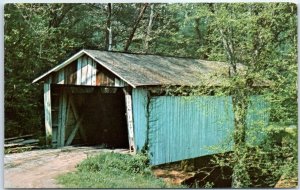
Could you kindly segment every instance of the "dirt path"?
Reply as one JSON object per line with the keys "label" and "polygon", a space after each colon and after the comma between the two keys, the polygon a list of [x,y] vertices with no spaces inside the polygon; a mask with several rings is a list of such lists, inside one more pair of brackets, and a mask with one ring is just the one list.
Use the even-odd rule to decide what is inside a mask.
{"label": "dirt path", "polygon": [[9,154],[4,156],[4,187],[7,188],[58,188],[62,187],[55,183],[55,179],[58,175],[66,173],[75,170],[75,166],[81,161],[88,157],[89,155],[93,155],[102,152],[116,152],[125,153],[129,151],[122,149],[117,149],[113,150],[105,149],[100,149],[96,147],[65,147],[61,149],[56,149],[38,150],[21,153]]}

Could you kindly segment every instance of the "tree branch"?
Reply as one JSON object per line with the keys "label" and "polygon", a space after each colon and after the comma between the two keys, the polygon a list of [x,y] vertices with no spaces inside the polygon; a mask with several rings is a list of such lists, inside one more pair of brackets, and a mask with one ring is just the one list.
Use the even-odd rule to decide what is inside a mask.
{"label": "tree branch", "polygon": [[142,7],[139,15],[135,23],[133,28],[127,41],[125,46],[124,51],[127,52],[130,45],[134,36],[135,32],[142,17],[148,5],[148,3],[145,3],[143,7]]}

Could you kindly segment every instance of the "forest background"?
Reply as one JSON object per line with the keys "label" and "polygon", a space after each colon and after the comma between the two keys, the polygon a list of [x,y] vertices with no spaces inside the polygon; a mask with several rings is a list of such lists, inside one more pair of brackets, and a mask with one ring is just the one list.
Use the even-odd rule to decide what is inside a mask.
{"label": "forest background", "polygon": [[289,3],[268,3],[214,4],[210,3],[188,4],[109,4],[5,4],[5,24],[4,28],[5,56],[5,137],[17,136],[32,133],[39,133],[44,136],[42,85],[31,84],[32,80],[67,58],[82,48],[93,49],[187,57],[202,59],[228,62],[233,61],[257,66],[256,73],[273,83],[269,90],[272,94],[272,102],[271,121],[289,125],[297,125],[297,8],[295,4]]}
{"label": "forest background", "polygon": [[[292,3],[242,3],[154,4],[148,3],[128,4],[91,4],[6,4],[4,17],[5,21],[4,30],[5,55],[4,60],[5,92],[5,138],[33,133],[40,137],[45,136],[43,106],[43,89],[41,84],[31,84],[32,80],[83,48],[124,52],[195,58],[206,60],[229,62],[234,72],[236,63],[242,63],[248,67],[246,76],[235,72],[229,92],[234,94],[233,99],[237,106],[235,108],[236,130],[245,125],[236,118],[245,118],[245,113],[236,110],[244,110],[245,97],[251,95],[253,81],[268,81],[268,88],[263,88],[263,93],[270,104],[270,124],[281,129],[291,126],[297,127],[298,108],[297,103],[297,6]],[[281,135],[276,131],[263,148],[258,147],[253,155],[253,149],[245,148],[242,138],[236,141],[237,148],[230,161],[216,160],[220,166],[227,162],[234,168],[233,180],[233,187],[244,187],[249,186],[249,176],[245,175],[253,168],[259,168],[259,174],[271,172],[273,176],[290,175],[297,176],[297,142],[288,141],[284,143],[280,140],[279,145],[274,147],[275,140]],[[234,176],[243,176],[236,180]],[[275,183],[272,177],[270,184]],[[272,152],[266,156],[265,152]]]}

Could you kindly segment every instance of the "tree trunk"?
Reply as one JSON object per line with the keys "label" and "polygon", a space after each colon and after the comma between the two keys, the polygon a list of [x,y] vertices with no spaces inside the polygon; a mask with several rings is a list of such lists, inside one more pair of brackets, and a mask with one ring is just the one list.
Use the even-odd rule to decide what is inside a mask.
{"label": "tree trunk", "polygon": [[235,144],[241,144],[245,143],[245,136],[246,122],[246,118],[248,103],[248,99],[247,95],[244,91],[243,89],[239,90],[237,89],[233,95],[232,99],[233,103],[234,116],[235,130],[235,136],[234,138]]}
{"label": "tree trunk", "polygon": [[107,8],[107,19],[106,26],[107,24],[106,35],[106,49],[109,51],[113,50],[112,49],[112,28],[111,23],[112,7],[112,3],[108,3]]}
{"label": "tree trunk", "polygon": [[[232,188],[246,188],[251,184],[249,175],[247,169],[247,164],[245,159],[246,149],[246,120],[248,104],[250,94],[248,81],[244,77],[248,76],[242,76],[242,79],[237,70],[237,62],[235,53],[234,44],[231,37],[233,32],[228,28],[224,29],[220,29],[220,32],[223,43],[223,46],[230,64],[229,77],[232,77],[233,82],[232,87],[233,89],[231,90],[233,106],[234,116],[234,122],[235,126],[234,133],[234,150],[235,158],[237,159],[235,165],[233,166],[232,183]],[[232,68],[232,73],[230,72]]]}
{"label": "tree trunk", "polygon": [[[62,5],[57,4],[53,4],[51,7],[50,11],[49,15],[50,14],[51,19],[50,19],[48,28],[58,28],[59,26],[62,22],[65,17],[77,4],[60,4]],[[61,10],[61,12],[57,11],[58,8],[62,9]]]}
{"label": "tree trunk", "polygon": [[200,27],[199,29],[200,22],[200,18],[195,18],[195,27],[196,37],[198,40],[199,45],[201,46],[202,45],[202,41],[203,37],[202,38]]}
{"label": "tree trunk", "polygon": [[228,34],[227,36],[228,30],[226,34],[223,29],[220,29],[220,33],[222,38],[224,49],[225,50],[229,61],[234,73],[236,74],[237,72],[236,59],[235,54],[234,47],[233,43],[231,39],[229,39]]}
{"label": "tree trunk", "polygon": [[[251,184],[249,175],[247,169],[247,164],[244,158],[246,153],[247,153],[246,148],[246,119],[249,102],[249,94],[247,88],[247,82],[242,81],[237,82],[237,83],[241,82],[242,84],[235,85],[232,95],[234,115],[235,132],[234,135],[234,150],[235,156],[237,160],[233,168],[232,181],[232,188],[246,188]],[[241,80],[240,78],[236,80]]]}
{"label": "tree trunk", "polygon": [[140,21],[141,20],[144,13],[148,5],[148,3],[145,3],[141,9],[140,13],[135,23],[128,39],[125,45],[124,51],[127,52],[130,45],[134,36],[136,30]]}
{"label": "tree trunk", "polygon": [[150,36],[152,29],[153,22],[154,16],[154,4],[151,4],[150,9],[149,23],[148,24],[146,36],[144,42],[144,52],[146,52],[147,54],[149,47]]}

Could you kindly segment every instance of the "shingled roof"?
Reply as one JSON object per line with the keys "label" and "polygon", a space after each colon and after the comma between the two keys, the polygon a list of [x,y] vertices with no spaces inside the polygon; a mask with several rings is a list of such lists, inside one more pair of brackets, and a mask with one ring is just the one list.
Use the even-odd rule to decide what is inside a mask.
{"label": "shingled roof", "polygon": [[79,52],[64,62],[34,80],[33,82],[38,82],[53,72],[56,72],[81,56],[85,54],[92,58],[99,64],[106,68],[129,84],[134,87],[142,86],[157,85],[198,85],[199,81],[199,76],[217,72],[223,68],[224,69],[228,68],[228,64],[222,62],[208,61],[196,59],[172,57],[153,55],[134,54],[114,52],[91,50],[84,49]]}

